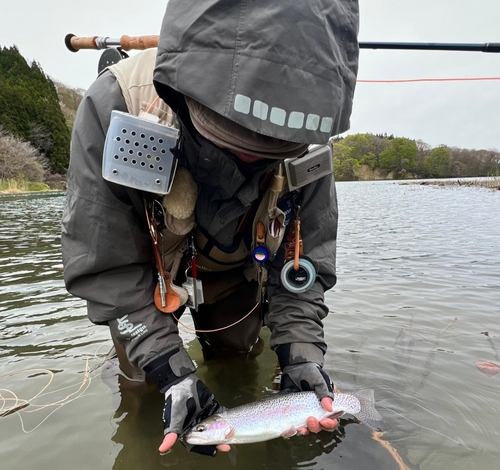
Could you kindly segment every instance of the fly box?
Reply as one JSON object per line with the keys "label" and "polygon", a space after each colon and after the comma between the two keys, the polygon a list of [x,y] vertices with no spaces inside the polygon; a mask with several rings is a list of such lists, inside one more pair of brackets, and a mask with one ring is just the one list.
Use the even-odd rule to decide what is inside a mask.
{"label": "fly box", "polygon": [[110,124],[107,134],[104,148],[102,172],[103,178],[108,181],[147,192],[164,195],[169,193],[175,173],[177,162],[170,149],[176,146],[179,130],[163,125],[145,118],[118,111],[112,111]]}

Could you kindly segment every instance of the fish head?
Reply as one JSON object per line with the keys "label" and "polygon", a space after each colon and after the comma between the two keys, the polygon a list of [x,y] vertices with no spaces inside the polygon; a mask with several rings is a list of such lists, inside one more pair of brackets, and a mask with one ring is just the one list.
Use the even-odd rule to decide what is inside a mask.
{"label": "fish head", "polygon": [[213,415],[194,426],[183,436],[183,440],[189,444],[194,445],[212,445],[226,443],[234,436],[234,430],[231,426],[225,419],[218,415]]}

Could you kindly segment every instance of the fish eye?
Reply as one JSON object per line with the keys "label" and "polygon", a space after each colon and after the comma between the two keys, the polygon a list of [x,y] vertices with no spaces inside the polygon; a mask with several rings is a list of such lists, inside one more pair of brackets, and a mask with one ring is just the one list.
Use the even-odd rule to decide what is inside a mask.
{"label": "fish eye", "polygon": [[197,427],[196,425],[195,432],[202,432],[206,430],[204,429],[206,429],[204,425],[198,425]]}

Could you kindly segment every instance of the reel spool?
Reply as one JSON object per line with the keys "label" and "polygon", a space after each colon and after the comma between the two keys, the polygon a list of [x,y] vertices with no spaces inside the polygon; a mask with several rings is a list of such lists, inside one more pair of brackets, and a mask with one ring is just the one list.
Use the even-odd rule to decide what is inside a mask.
{"label": "reel spool", "polygon": [[101,55],[98,65],[98,75],[106,68],[117,63],[122,60],[129,57],[127,53],[122,50],[118,48],[112,48],[108,49],[105,49]]}

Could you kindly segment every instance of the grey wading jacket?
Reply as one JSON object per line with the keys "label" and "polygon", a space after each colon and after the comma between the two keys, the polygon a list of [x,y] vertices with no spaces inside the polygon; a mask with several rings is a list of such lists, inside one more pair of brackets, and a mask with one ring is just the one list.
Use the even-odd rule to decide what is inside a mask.
{"label": "grey wading jacket", "polygon": [[[160,96],[175,110],[181,93],[188,94],[216,111],[257,132],[296,142],[323,143],[332,135],[346,130],[351,109],[357,63],[357,2],[348,0],[303,2],[283,1],[270,6],[269,2],[200,1],[195,3],[169,0],[153,79]],[[152,300],[156,280],[150,239],[143,208],[143,194],[139,191],[107,182],[101,176],[103,146],[112,110],[128,111],[121,88],[113,75],[105,71],[90,88],[79,107],[73,130],[67,200],[63,218],[62,243],[65,281],[68,291],[87,300],[89,318],[93,323],[110,325],[112,336],[124,345],[131,364],[143,368],[155,360],[155,368],[163,357],[170,370],[179,378],[195,368],[184,349],[172,317],[158,311]],[[285,252],[281,248],[270,271],[268,287],[269,311],[264,321],[272,332],[271,348],[290,343],[290,363],[312,361],[322,365],[326,349],[322,321],[329,311],[324,302],[324,292],[335,284],[335,261],[337,218],[336,196],[332,177],[325,177],[302,189],[301,223],[305,254],[317,262],[319,269],[317,280],[310,290],[301,294],[291,294],[282,287],[279,278]]]}

